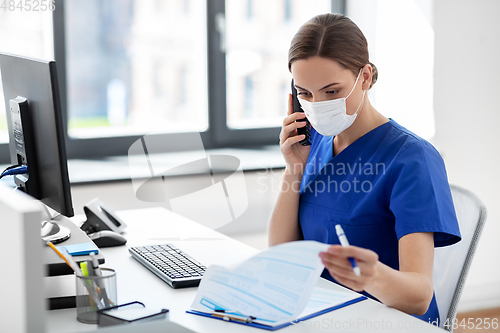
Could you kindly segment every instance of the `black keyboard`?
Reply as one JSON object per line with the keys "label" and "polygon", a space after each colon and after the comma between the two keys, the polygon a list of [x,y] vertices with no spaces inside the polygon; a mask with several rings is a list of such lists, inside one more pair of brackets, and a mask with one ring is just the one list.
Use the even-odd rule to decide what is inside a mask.
{"label": "black keyboard", "polygon": [[177,288],[191,287],[198,286],[206,267],[176,247],[170,244],[165,244],[161,245],[130,247],[129,251],[134,258],[172,287]]}

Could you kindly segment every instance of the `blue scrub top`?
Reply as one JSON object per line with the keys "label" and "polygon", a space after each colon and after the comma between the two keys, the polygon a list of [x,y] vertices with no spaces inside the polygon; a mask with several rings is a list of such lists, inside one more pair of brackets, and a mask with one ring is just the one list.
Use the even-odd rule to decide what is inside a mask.
{"label": "blue scrub top", "polygon": [[[333,158],[333,137],[323,136],[311,129],[311,151],[305,168],[300,190],[299,221],[304,239],[317,241],[330,244],[339,244],[335,229],[336,224],[341,224],[350,244],[372,250],[378,254],[381,262],[397,270],[399,269],[398,240],[405,235],[418,232],[433,232],[435,247],[447,246],[460,241],[460,233],[443,159],[431,144],[398,124],[392,120],[376,128],[359,138]],[[435,295],[426,314],[417,317],[423,320],[432,322],[439,318]],[[335,281],[325,268],[322,277]]]}

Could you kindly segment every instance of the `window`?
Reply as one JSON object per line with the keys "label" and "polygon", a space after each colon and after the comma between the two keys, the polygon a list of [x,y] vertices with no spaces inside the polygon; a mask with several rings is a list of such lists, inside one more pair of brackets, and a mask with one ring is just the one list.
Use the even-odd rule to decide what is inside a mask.
{"label": "window", "polygon": [[[316,14],[332,11],[342,12],[346,2],[341,0],[245,0],[239,1],[209,0],[56,0],[52,23],[49,11],[43,20],[39,12],[29,17],[26,12],[0,12],[0,50],[40,58],[55,59],[57,63],[62,105],[67,131],[66,144],[69,158],[96,158],[117,155],[126,155],[131,144],[146,133],[159,147],[167,140],[174,143],[178,150],[190,149],[189,133],[201,132],[205,148],[275,144],[286,109],[291,77],[287,67],[287,53],[290,41],[300,25]],[[9,15],[23,16],[30,31],[13,30]],[[0,158],[4,163],[8,162],[6,144],[0,146]],[[0,141],[2,138],[2,120],[0,116]],[[7,141],[4,128],[3,143]]]}
{"label": "window", "polygon": [[[287,65],[287,58],[290,42],[299,27],[309,19],[318,14],[331,11],[331,0],[282,0],[278,1],[256,0],[248,0],[246,8],[243,1],[226,1],[225,6],[226,28],[226,64],[227,128],[232,129],[243,129],[281,126],[282,121],[287,111],[287,103],[283,104],[287,99],[290,88],[291,77]],[[285,90],[281,89],[284,85],[289,87]],[[251,12],[251,20],[243,19],[250,16]]]}
{"label": "window", "polygon": [[187,132],[202,132],[208,129],[206,54],[206,10],[204,1],[193,1],[197,6],[190,6],[188,0],[169,1],[121,0],[94,1],[66,0],[65,5],[65,18],[66,80],[68,108],[68,133],[71,138],[83,138],[125,136],[133,134]]}
{"label": "window", "polygon": [[[291,77],[287,67],[287,53],[292,38],[301,25],[317,14],[328,12],[344,12],[345,1],[325,0],[279,0],[273,1],[254,0],[250,1],[220,1],[220,6],[212,9],[222,22],[217,23],[218,31],[222,30],[222,41],[219,45],[209,44],[211,54],[215,55],[210,67],[214,68],[211,82],[224,89],[225,94],[216,95],[211,107],[226,112],[218,115],[213,136],[216,141],[223,144],[275,144],[283,118],[286,114],[288,95],[290,91]],[[245,95],[251,89],[252,95]]]}

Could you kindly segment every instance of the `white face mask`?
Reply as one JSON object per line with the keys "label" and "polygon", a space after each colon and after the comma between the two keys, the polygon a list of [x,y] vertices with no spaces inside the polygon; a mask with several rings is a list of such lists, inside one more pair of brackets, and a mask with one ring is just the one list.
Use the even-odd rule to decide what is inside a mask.
{"label": "white face mask", "polygon": [[360,70],[353,87],[347,97],[318,102],[312,102],[299,98],[298,99],[307,118],[317,132],[324,136],[335,136],[342,132],[346,129],[350,127],[357,117],[357,113],[363,102],[366,91],[364,89],[362,99],[356,111],[353,115],[347,115],[346,110],[346,100],[352,93],[357,83],[361,73],[361,70]]}

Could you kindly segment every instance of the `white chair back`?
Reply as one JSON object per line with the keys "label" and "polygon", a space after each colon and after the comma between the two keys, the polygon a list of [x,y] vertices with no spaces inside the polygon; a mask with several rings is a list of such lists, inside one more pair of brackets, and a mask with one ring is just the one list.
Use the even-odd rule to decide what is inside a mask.
{"label": "white chair back", "polygon": [[450,185],[451,191],[462,238],[461,241],[451,246],[436,248],[434,255],[434,264],[433,279],[437,305],[439,310],[440,318],[439,327],[452,331],[453,321],[456,315],[457,307],[458,303],[477,244],[486,218],[486,208],[479,198],[470,191],[454,185]]}

